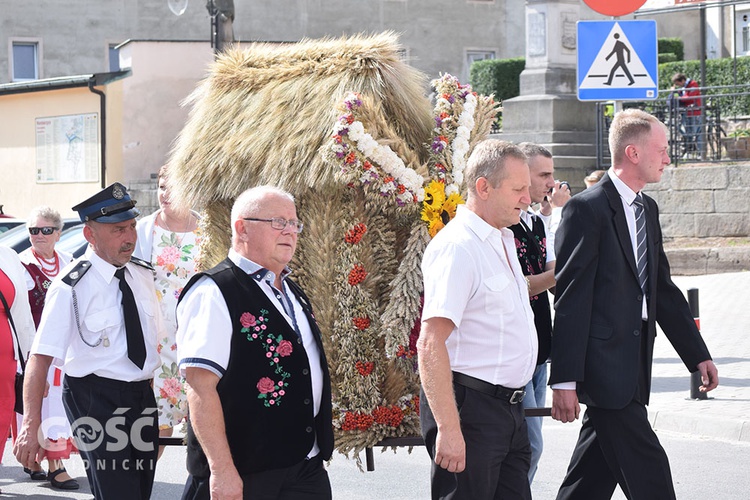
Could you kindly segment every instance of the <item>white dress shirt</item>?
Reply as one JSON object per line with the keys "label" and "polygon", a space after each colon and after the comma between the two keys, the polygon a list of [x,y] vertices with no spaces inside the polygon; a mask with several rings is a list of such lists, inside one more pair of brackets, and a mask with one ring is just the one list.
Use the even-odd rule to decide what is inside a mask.
{"label": "white dress shirt", "polygon": [[[610,168],[608,173],[612,181],[620,196],[624,212],[627,222],[631,243],[633,250],[634,258],[637,259],[637,232],[634,200],[637,194],[624,183],[616,174],[613,168]],[[642,320],[648,320],[648,315],[647,299],[644,293],[642,301]]]}
{"label": "white dress shirt", "polygon": [[422,267],[425,288],[422,320],[437,317],[450,319],[455,326],[446,342],[452,370],[466,374],[493,384],[513,388],[523,387],[530,381],[536,366],[538,343],[526,282],[516,255],[515,241],[512,231],[506,228],[497,230],[467,208],[461,204],[455,218],[442,229],[428,245],[423,256]]}
{"label": "white dress shirt", "polygon": [[[126,279],[135,297],[145,342],[147,356],[144,366],[141,370],[127,356],[127,342],[119,281],[114,275],[117,268],[102,259],[89,247],[82,259],[90,262],[91,267],[72,288],[61,280],[80,260],[75,260],[59,273],[48,290],[38,331],[31,349],[32,353],[46,355],[55,358],[54,364],[63,364],[66,374],[73,377],[82,377],[92,374],[102,377],[127,382],[151,379],[160,362],[156,347],[158,335],[162,334],[162,325],[151,271],[133,263],[126,264]],[[73,289],[77,300],[74,306]],[[76,306],[79,314],[76,319]]]}

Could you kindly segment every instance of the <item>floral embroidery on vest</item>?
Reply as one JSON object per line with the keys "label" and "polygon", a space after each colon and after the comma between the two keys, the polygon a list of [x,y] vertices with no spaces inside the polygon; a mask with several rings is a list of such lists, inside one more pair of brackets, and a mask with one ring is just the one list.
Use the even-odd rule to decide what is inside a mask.
{"label": "floral embroidery on vest", "polygon": [[259,390],[258,399],[263,400],[265,407],[279,406],[282,398],[285,394],[285,389],[289,385],[285,382],[291,375],[283,369],[280,363],[281,359],[290,355],[293,351],[293,344],[288,340],[283,339],[282,335],[276,335],[268,331],[268,310],[262,309],[257,317],[248,312],[241,313],[240,322],[242,326],[241,332],[247,334],[247,341],[260,341],[266,352],[266,356],[269,360],[269,365],[274,367],[274,374],[279,375],[279,380],[275,380],[269,377],[262,377],[255,386]]}

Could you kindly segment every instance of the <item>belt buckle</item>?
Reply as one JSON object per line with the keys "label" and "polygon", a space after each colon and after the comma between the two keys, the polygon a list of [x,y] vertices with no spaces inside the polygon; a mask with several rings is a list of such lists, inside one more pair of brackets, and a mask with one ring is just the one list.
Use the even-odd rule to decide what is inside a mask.
{"label": "belt buckle", "polygon": [[520,403],[524,400],[526,392],[525,390],[517,390],[515,391],[514,391],[509,400],[510,405],[511,404],[516,404]]}

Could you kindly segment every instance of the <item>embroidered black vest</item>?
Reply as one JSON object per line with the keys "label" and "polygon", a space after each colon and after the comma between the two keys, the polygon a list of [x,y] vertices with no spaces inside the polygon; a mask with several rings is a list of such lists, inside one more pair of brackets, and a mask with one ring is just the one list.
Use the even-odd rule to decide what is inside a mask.
{"label": "embroidered black vest", "polygon": [[[295,331],[251,276],[227,259],[212,269],[194,276],[183,290],[182,297],[202,275],[208,276],[217,284],[226,302],[233,325],[230,354],[227,369],[217,386],[223,412],[227,438],[235,465],[240,475],[291,466],[305,459],[317,436],[321,457],[326,460],[332,456],[333,443],[330,378],[322,344],[321,335],[313,316],[309,301],[300,288],[290,280],[285,280],[301,304],[320,350],[323,375],[323,389],[320,409],[317,417],[313,416],[313,401],[310,366],[306,352]],[[188,415],[187,454],[187,467],[191,475],[201,478],[209,477],[209,469],[206,457],[194,433]]]}
{"label": "embroidered black vest", "polygon": [[[533,226],[529,233],[523,221],[510,227],[514,234],[519,261],[524,275],[534,275],[543,273],[546,263],[546,234],[543,221],[538,217],[533,217]],[[545,291],[530,298],[538,340],[538,352],[537,365],[544,363],[550,355],[551,343],[552,323],[548,293]]]}

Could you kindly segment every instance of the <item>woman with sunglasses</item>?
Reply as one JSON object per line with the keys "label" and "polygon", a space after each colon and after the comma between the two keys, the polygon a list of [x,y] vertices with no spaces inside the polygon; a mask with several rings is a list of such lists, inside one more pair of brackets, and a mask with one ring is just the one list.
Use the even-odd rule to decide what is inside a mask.
{"label": "woman with sunglasses", "polygon": [[[59,240],[63,224],[60,214],[50,207],[41,206],[32,210],[27,220],[31,247],[19,254],[26,271],[26,284],[35,328],[39,326],[47,290],[52,281],[73,258],[70,254],[55,250],[55,245]],[[49,391],[47,397],[43,399],[42,413],[48,471],[46,475],[39,464],[33,469],[24,469],[30,476],[32,480],[49,480],[53,488],[64,490],[74,490],[79,488],[79,483],[68,475],[62,460],[69,458],[72,451],[76,451],[72,438],[72,434],[62,402],[62,387],[63,371],[58,367],[52,366],[48,374]]]}
{"label": "woman with sunglasses", "polygon": [[[173,433],[173,428],[185,419],[187,412],[187,399],[184,380],[179,374],[175,336],[177,327],[175,313],[178,298],[183,288],[195,272],[196,260],[198,255],[201,233],[198,226],[199,214],[191,210],[183,211],[174,208],[170,200],[167,179],[167,166],[163,165],[158,172],[158,200],[160,209],[139,221],[137,225],[138,237],[134,256],[151,263],[155,270],[155,282],[157,297],[166,329],[164,336],[158,340],[157,348],[163,365],[154,373],[154,389],[158,412],[160,437],[170,437]],[[160,446],[159,457],[164,450]]]}
{"label": "woman with sunglasses", "polygon": [[5,442],[15,417],[14,409],[15,399],[15,376],[20,367],[19,351],[25,355],[28,351],[35,332],[34,325],[29,306],[29,302],[24,279],[24,269],[19,260],[18,256],[12,249],[0,245],[0,294],[4,300],[0,300],[0,436],[4,436],[0,450],[0,460],[2,460]]}

